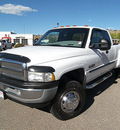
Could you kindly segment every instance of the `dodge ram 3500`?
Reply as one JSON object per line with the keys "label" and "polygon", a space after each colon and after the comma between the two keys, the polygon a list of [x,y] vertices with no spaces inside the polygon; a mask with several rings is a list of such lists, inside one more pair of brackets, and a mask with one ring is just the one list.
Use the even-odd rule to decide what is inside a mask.
{"label": "dodge ram 3500", "polygon": [[51,113],[57,118],[62,120],[66,120],[74,117],[78,115],[82,110],[85,103],[85,99],[86,95],[85,90],[90,89],[94,87],[112,75],[111,71],[116,69],[120,67],[120,45],[113,45],[111,37],[108,31],[100,28],[90,27],[85,27],[75,26],[73,27],[68,27],[56,28],[48,31],[32,46],[23,47],[5,51],[0,53],[0,97],[3,98],[6,96],[23,103],[37,104],[44,104],[49,103]]}

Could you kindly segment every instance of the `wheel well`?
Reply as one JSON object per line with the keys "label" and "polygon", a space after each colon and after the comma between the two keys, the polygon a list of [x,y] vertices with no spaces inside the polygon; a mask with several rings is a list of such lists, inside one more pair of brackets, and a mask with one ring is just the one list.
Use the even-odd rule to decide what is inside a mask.
{"label": "wheel well", "polygon": [[60,78],[60,83],[65,83],[70,80],[75,80],[82,84],[84,83],[85,77],[85,73],[83,68],[79,68],[81,69],[77,69],[66,73]]}

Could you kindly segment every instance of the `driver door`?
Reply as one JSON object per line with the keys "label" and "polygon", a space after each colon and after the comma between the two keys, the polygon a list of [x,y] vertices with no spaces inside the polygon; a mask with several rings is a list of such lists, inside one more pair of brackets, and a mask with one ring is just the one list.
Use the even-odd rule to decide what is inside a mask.
{"label": "driver door", "polygon": [[[88,68],[87,73],[87,82],[89,82],[104,74],[110,70],[112,69],[115,64],[114,60],[115,58],[114,54],[113,53],[115,48],[114,47],[110,45],[111,47],[111,49],[109,50],[92,49],[89,48],[87,52],[89,56]],[[111,44],[111,41],[109,37],[108,32],[103,30],[97,29],[93,29],[91,37],[91,40],[90,45],[94,43],[99,43],[100,41],[100,39],[104,39],[108,40],[109,44]]]}

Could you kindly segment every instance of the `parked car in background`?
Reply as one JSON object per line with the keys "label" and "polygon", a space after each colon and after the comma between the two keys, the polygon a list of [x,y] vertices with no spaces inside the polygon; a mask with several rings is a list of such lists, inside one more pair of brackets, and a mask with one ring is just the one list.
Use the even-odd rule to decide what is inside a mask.
{"label": "parked car in background", "polygon": [[12,43],[8,41],[10,40],[6,39],[2,39],[0,42],[0,50],[2,50],[11,49],[12,47]]}

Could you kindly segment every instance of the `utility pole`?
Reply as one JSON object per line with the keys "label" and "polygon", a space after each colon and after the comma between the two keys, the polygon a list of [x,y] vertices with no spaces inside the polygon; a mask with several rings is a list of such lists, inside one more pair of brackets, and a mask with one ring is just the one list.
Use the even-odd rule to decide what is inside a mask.
{"label": "utility pole", "polygon": [[59,27],[59,23],[57,23],[57,27]]}

